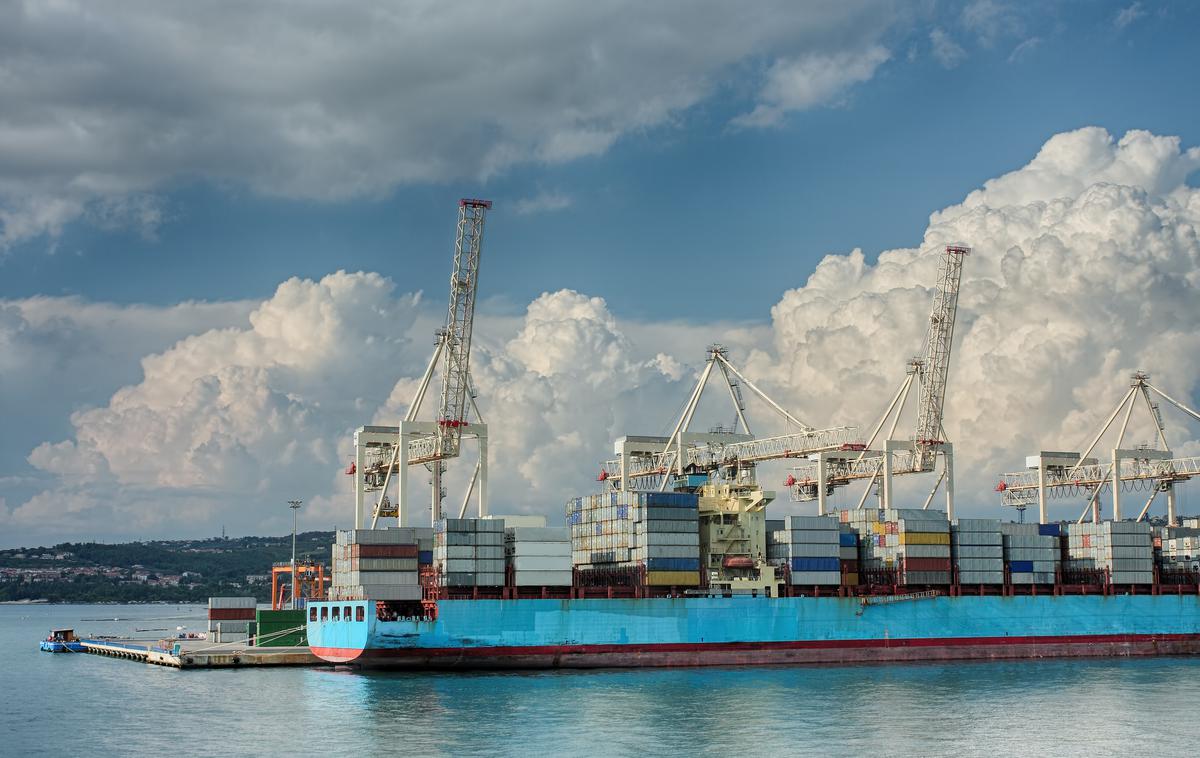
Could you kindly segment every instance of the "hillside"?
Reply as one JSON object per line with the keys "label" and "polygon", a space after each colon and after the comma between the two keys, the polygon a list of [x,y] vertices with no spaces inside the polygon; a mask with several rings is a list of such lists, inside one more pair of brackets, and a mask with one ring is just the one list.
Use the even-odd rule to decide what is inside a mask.
{"label": "hillside", "polygon": [[[251,537],[119,543],[63,543],[48,547],[19,548],[0,551],[0,601],[44,599],[54,602],[82,602],[203,601],[211,595],[254,595],[261,601],[269,601],[271,565],[291,560],[291,535],[280,537]],[[329,565],[332,532],[308,532],[297,535],[297,559],[309,558]]]}

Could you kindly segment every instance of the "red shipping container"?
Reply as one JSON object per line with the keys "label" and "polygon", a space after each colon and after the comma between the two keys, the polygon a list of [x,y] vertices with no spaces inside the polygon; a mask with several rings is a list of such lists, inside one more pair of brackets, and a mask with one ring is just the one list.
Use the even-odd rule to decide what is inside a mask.
{"label": "red shipping container", "polygon": [[394,545],[383,545],[357,544],[352,546],[351,557],[364,558],[418,558],[418,546],[414,544]]}
{"label": "red shipping container", "polygon": [[244,620],[255,620],[256,608],[210,608],[208,615],[209,620],[227,621]]}
{"label": "red shipping container", "polygon": [[904,569],[907,571],[950,571],[950,567],[951,563],[950,559],[936,558],[907,558],[904,562]]}

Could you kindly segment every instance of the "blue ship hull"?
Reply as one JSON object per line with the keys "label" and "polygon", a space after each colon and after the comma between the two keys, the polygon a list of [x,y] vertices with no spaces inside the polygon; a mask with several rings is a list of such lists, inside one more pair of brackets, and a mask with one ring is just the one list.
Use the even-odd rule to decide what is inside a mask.
{"label": "blue ship hull", "polygon": [[1193,595],[923,597],[873,602],[855,598],[711,598],[440,600],[436,619],[378,620],[373,601],[311,603],[307,637],[314,653],[326,660],[353,665],[418,669],[489,668],[563,668],[877,662],[887,661],[1078,656],[1109,656],[1200,653],[1200,597]]}

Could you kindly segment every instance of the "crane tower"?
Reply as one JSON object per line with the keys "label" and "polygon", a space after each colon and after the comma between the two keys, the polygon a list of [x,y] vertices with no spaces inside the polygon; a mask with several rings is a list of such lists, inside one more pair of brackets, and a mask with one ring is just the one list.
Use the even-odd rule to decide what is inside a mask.
{"label": "crane tower", "polygon": [[461,199],[450,289],[450,297],[445,330],[442,334],[442,395],[441,406],[437,419],[438,429],[436,450],[440,458],[452,458],[458,455],[469,387],[469,363],[475,302],[478,280],[480,254],[485,214],[492,202],[484,200]]}
{"label": "crane tower", "polygon": [[[882,480],[882,504],[892,508],[892,475],[931,472],[936,468],[936,459],[940,456],[944,462],[942,472],[922,507],[927,508],[944,481],[947,513],[952,519],[954,508],[953,447],[943,429],[943,412],[964,259],[972,249],[960,243],[945,246],[938,264],[935,294],[921,355],[908,361],[905,378],[862,449],[855,451],[823,451],[809,456],[811,462],[797,468],[785,483],[791,488],[793,499],[799,501],[818,500],[818,514],[826,513],[826,499],[835,489],[857,480],[869,480],[857,507],[863,507],[876,481]],[[911,440],[893,438],[915,383],[917,399],[915,432]],[[872,449],[890,419],[891,423],[882,440],[882,450]]]}
{"label": "crane tower", "polygon": [[936,293],[925,342],[925,357],[920,369],[920,392],[915,440],[922,470],[931,470],[933,463],[934,447],[944,442],[945,436],[942,426],[944,402],[962,272],[963,260],[970,252],[969,248],[958,245],[946,246],[938,267]]}
{"label": "crane tower", "polygon": [[[434,350],[406,414],[398,427],[363,426],[354,433],[356,462],[346,471],[356,477],[355,528],[361,528],[366,520],[366,493],[377,493],[369,524],[373,529],[382,517],[397,517],[401,526],[407,525],[410,501],[408,490],[409,467],[420,465],[429,469],[431,489],[430,509],[433,522],[442,518],[442,478],[446,461],[460,456],[462,439],[469,437],[478,441],[479,459],[469,482],[460,513],[464,513],[473,494],[478,491],[479,516],[487,515],[487,427],[474,400],[470,370],[472,334],[485,217],[492,204],[488,200],[460,199],[446,325],[437,332]],[[435,421],[417,420],[430,384],[440,368],[441,401]],[[394,474],[398,479],[398,501],[393,506],[387,493]],[[472,411],[475,421],[468,420]]]}

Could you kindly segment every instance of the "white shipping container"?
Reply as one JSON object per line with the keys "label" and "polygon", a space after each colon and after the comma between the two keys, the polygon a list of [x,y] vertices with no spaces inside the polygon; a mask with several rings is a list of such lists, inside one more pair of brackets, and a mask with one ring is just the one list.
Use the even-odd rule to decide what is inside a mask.
{"label": "white shipping container", "polygon": [[506,540],[520,542],[558,542],[570,540],[570,530],[565,527],[518,527],[506,527]]}
{"label": "white shipping container", "polygon": [[550,542],[545,541],[539,542],[518,541],[506,543],[506,551],[509,555],[526,557],[543,556],[569,556],[571,549],[570,541]]}
{"label": "white shipping container", "polygon": [[840,571],[792,571],[791,576],[791,585],[840,585],[841,581],[841,575]]}
{"label": "white shipping container", "polygon": [[513,585],[520,587],[542,586],[553,587],[571,587],[573,576],[572,571],[567,571],[518,571],[514,573]]}
{"label": "white shipping container", "polygon": [[423,596],[423,588],[419,585],[359,585],[342,588],[346,599],[387,600],[397,601],[408,600],[421,600]]}
{"label": "white shipping container", "polygon": [[570,557],[530,556],[524,557],[515,557],[511,563],[515,571],[570,571],[571,567]]}
{"label": "white shipping container", "polygon": [[243,596],[241,597],[209,597],[209,609],[235,609],[256,608],[257,604],[256,598]]}
{"label": "white shipping container", "polygon": [[418,575],[416,571],[352,571],[345,574],[346,585],[413,585],[418,584]]}

